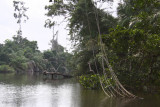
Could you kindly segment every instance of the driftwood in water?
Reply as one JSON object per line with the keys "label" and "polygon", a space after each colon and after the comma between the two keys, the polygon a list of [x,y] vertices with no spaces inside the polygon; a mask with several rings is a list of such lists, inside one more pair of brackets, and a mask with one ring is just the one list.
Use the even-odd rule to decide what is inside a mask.
{"label": "driftwood in water", "polygon": [[45,71],[44,70],[43,75],[47,75],[45,76],[50,75],[51,75],[52,79],[54,79],[54,76],[58,76],[59,75],[64,77],[62,78],[72,78],[74,76],[67,74],[65,74],[57,72],[49,72]]}

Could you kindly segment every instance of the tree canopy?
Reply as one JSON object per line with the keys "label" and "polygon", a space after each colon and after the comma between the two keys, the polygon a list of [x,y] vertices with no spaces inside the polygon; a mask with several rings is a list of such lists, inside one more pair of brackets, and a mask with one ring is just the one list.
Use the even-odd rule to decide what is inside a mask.
{"label": "tree canopy", "polygon": [[[88,63],[90,63],[93,70],[96,71],[94,64],[96,62],[100,71],[101,71],[101,62],[99,59],[101,55],[100,46],[99,36],[97,22],[99,26],[101,35],[102,35],[102,40],[104,44],[105,50],[109,58],[109,62],[115,71],[120,80],[129,87],[135,86],[139,87],[144,86],[156,85],[160,83],[159,62],[159,52],[160,42],[159,31],[160,17],[159,12],[160,2],[157,0],[123,0],[123,2],[118,4],[117,13],[118,17],[116,18],[111,15],[105,11],[101,9],[97,8],[96,3],[91,0],[72,0],[65,3],[61,1],[45,7],[49,11],[46,15],[50,17],[59,16],[63,16],[68,19],[68,27],[70,31],[69,35],[76,47],[74,53],[73,61],[77,63],[76,70],[83,74],[89,71]],[[107,65],[105,69],[108,69]]]}

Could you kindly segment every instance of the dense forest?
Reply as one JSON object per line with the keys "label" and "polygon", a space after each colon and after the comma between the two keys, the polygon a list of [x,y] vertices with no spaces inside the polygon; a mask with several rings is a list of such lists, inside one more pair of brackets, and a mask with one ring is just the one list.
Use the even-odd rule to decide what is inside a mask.
{"label": "dense forest", "polygon": [[[52,17],[56,16],[60,16],[67,17],[70,33],[69,33],[71,40],[75,45],[73,60],[76,65],[76,71],[78,71],[78,75],[86,74],[90,73],[92,67],[92,71],[99,71],[100,74],[102,74],[102,61],[101,63],[102,52],[100,49],[101,45],[102,45],[108,57],[110,65],[111,65],[120,81],[127,87],[134,90],[139,89],[146,89],[151,90],[159,87],[160,81],[160,77],[159,66],[160,62],[159,58],[160,42],[159,29],[160,25],[160,10],[159,12],[160,2],[157,0],[123,0],[123,2],[120,2],[117,11],[117,17],[114,17],[103,9],[97,8],[99,4],[108,3],[114,1],[104,1],[94,2],[91,0],[72,0],[66,4],[62,1],[57,2],[52,5],[44,7],[48,10],[47,16]],[[91,83],[91,81],[97,85],[97,76],[91,75],[92,76],[88,76],[81,77],[81,81],[86,87],[93,88],[97,87],[93,84],[89,86]],[[100,43],[100,35],[102,38],[103,43]],[[106,66],[104,67],[107,69],[109,68]]]}
{"label": "dense forest", "polygon": [[[30,41],[25,38],[19,33],[13,37],[13,40],[6,40],[4,44],[0,44],[0,72],[14,72],[18,73],[23,72],[42,72],[45,70],[50,71],[67,72],[71,72],[75,75],[80,77],[80,83],[85,87],[94,89],[100,87],[100,83],[97,74],[103,77],[103,69],[109,71],[109,67],[101,61],[103,52],[107,55],[109,63],[112,67],[114,71],[118,78],[124,86],[128,89],[136,91],[136,90],[159,91],[160,89],[160,44],[160,4],[159,0],[123,0],[123,2],[120,2],[117,11],[117,17],[114,17],[108,12],[103,9],[98,8],[98,4],[110,3],[115,2],[110,0],[94,2],[91,0],[71,0],[67,2],[63,2],[62,0],[58,0],[51,5],[44,7],[48,11],[46,15],[52,20],[44,26],[48,26],[50,28],[54,27],[54,23],[57,21],[52,18],[55,17],[63,17],[67,20],[68,24],[70,40],[74,45],[74,49],[72,53],[65,52],[63,47],[58,44],[56,40],[51,40],[52,48],[43,52],[39,51],[37,45],[37,41]],[[113,77],[109,76],[109,79],[112,83],[112,78]],[[104,52],[99,48],[103,47]],[[110,75],[108,72],[104,75]],[[17,19],[20,20],[21,16]],[[19,21],[18,24],[22,24]]]}
{"label": "dense forest", "polygon": [[50,49],[43,52],[42,53],[39,49],[38,51],[37,41],[30,41],[26,38],[23,38],[22,31],[22,25],[23,21],[25,22],[30,18],[24,13],[29,9],[24,5],[25,3],[21,1],[13,1],[14,11],[14,17],[16,20],[19,27],[19,28],[16,35],[13,36],[12,40],[6,39],[8,40],[5,40],[4,44],[0,44],[0,72],[3,73],[27,73],[25,72],[33,73],[37,72],[41,73],[46,70],[46,71],[63,72],[67,73],[70,71],[71,73],[71,67],[69,67],[69,60],[72,56],[72,54],[65,52],[64,47],[61,46],[54,38],[50,41],[51,47]]}
{"label": "dense forest", "polygon": [[64,52],[64,50],[62,46],[61,45],[57,45],[59,48],[58,52],[55,50],[47,50],[43,52],[41,52],[38,50],[37,43],[36,41],[30,41],[25,38],[15,36],[14,35],[13,40],[6,40],[5,43],[0,45],[0,71],[3,72],[14,72],[18,73],[31,72],[42,72],[45,70],[50,71],[57,70],[60,72],[68,72],[69,70],[69,66],[68,69],[66,67],[68,63],[68,59],[67,58],[71,57],[71,54]]}

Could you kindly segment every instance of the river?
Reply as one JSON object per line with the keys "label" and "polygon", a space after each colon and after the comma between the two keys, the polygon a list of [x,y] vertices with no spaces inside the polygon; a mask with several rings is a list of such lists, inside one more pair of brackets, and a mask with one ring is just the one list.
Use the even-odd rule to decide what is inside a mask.
{"label": "river", "polygon": [[74,79],[54,80],[44,80],[42,76],[37,75],[33,76],[29,75],[24,75],[4,74],[0,74],[0,107],[160,107],[160,96],[156,95],[150,95],[138,94],[145,99],[142,100],[138,99],[111,98],[107,98],[101,90],[88,90],[81,87],[79,83]]}

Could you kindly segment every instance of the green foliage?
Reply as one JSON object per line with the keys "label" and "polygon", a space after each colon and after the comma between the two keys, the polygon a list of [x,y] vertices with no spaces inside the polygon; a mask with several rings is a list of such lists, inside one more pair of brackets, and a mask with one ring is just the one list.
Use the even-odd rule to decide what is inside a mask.
{"label": "green foliage", "polygon": [[[96,8],[95,4],[89,0],[80,0],[76,1],[71,1],[67,4],[62,3],[58,4],[54,4],[47,7],[48,11],[47,16],[62,15],[70,15],[68,21],[69,21],[68,25],[70,30],[71,39],[75,44],[77,46],[74,52],[74,57],[72,57],[72,66],[76,66],[75,70],[77,70],[79,75],[85,74],[89,71],[88,62],[90,63],[93,71],[96,71],[95,62],[96,62],[98,70],[102,71],[101,67],[101,63],[99,59],[101,57],[101,53],[99,49],[99,44],[100,44],[98,40],[99,36],[97,26],[97,22],[99,23],[103,41],[103,45],[109,59],[109,62],[112,66],[121,82],[126,85],[131,87],[135,86],[136,87],[140,87],[144,85],[147,86],[152,85],[156,85],[160,84],[160,75],[159,71],[160,57],[160,31],[159,33],[160,25],[160,2],[157,0],[126,0],[121,4],[119,4],[118,11],[118,19],[114,18],[110,15],[102,10]],[[95,86],[88,83],[93,79],[92,78],[82,76],[81,79],[81,83],[85,85],[85,87],[91,87]],[[95,11],[97,16],[96,16],[98,20],[96,20],[95,15]]]}
{"label": "green foliage", "polygon": [[134,84],[136,86],[146,85],[157,84],[160,78],[160,75],[158,69],[160,69],[158,65],[160,63],[158,59],[159,59],[160,41],[160,37],[156,34],[151,34],[145,33],[145,31],[141,29],[128,29],[121,27],[118,26],[116,29],[112,30],[110,34],[108,35],[104,35],[103,37],[104,41],[109,49],[112,54],[108,57],[111,59],[113,59],[112,65],[117,72],[117,74],[121,80],[122,81],[129,85],[133,85]]}
{"label": "green foliage", "polygon": [[[102,75],[104,76],[100,76],[96,74],[91,74],[93,75],[83,75],[79,76],[79,81],[81,85],[85,88],[90,89],[100,89],[101,88],[101,84],[102,82],[102,84],[104,87],[105,88],[110,88],[112,85],[114,88],[114,83],[112,79],[113,78],[106,78],[106,76]],[[101,82],[100,84],[100,80]]]}
{"label": "green foliage", "polygon": [[29,67],[28,68],[28,63],[33,60],[36,64],[39,69],[42,70],[44,69],[42,54],[42,52],[41,54],[39,50],[38,52],[37,42],[35,41],[30,41],[25,38],[23,38],[20,36],[15,36],[14,35],[13,40],[7,40],[6,39],[5,44],[1,45],[0,50],[0,65],[2,65],[4,64],[9,66],[13,68],[14,68],[15,72],[22,72],[27,71]]}
{"label": "green foliage", "polygon": [[37,67],[39,70],[39,71],[43,71],[48,68],[46,66],[47,64],[47,63],[45,59],[43,57],[43,53],[39,52],[35,52],[33,55],[32,59],[35,63]]}
{"label": "green foliage", "polygon": [[112,65],[121,82],[122,82],[128,86],[133,87],[142,88],[142,86],[157,86],[160,82],[159,63],[160,65],[159,59],[160,51],[159,21],[160,17],[159,16],[159,7],[160,3],[155,0],[148,0],[144,1],[144,0],[140,1],[138,0],[128,1],[126,0],[124,3],[119,6],[118,15],[119,13],[119,21],[121,26],[118,25],[115,29],[111,29],[109,34],[107,34],[103,35],[103,41],[108,48],[107,52],[108,52],[110,62]]}
{"label": "green foliage", "polygon": [[0,65],[6,64],[7,65],[13,68],[14,68],[15,72],[23,72],[28,71],[41,72],[45,70],[51,71],[66,72],[71,71],[71,68],[69,64],[66,63],[71,59],[67,59],[72,57],[72,55],[66,52],[64,52],[64,48],[62,46],[58,45],[57,44],[58,48],[57,52],[56,50],[53,51],[49,50],[45,51],[42,53],[38,50],[37,43],[36,41],[30,41],[25,38],[24,38],[21,36],[15,36],[13,37],[13,41],[11,40],[6,40],[5,43],[6,44],[0,45]]}
{"label": "green foliage", "polygon": [[66,72],[71,71],[71,68],[69,63],[70,61],[69,57],[70,59],[72,55],[68,53],[61,50],[62,51],[58,52],[56,50],[50,51],[52,50],[46,50],[48,51],[44,51],[43,56],[43,58],[47,60],[46,66],[48,71],[50,71],[54,72],[52,71],[57,72]]}
{"label": "green foliage", "polygon": [[[72,0],[65,3],[53,3],[52,5],[46,6],[46,8],[48,11],[46,15],[50,17],[53,17],[61,15],[65,17],[67,15],[71,16],[67,18],[68,20],[68,25],[70,33],[70,38],[72,42],[76,48],[74,54],[74,56],[70,62],[71,66],[74,66],[75,68],[71,67],[75,70],[73,71],[77,71],[76,74],[79,75],[86,73],[85,71],[89,71],[88,64],[88,62],[92,62],[92,66],[93,64],[94,66],[94,60],[98,60],[93,58],[93,51],[94,49],[96,55],[99,51],[98,44],[97,39],[98,41],[98,31],[97,24],[95,16],[95,10],[98,14],[97,15],[98,21],[101,26],[100,25],[101,31],[101,33],[104,34],[108,33],[109,28],[113,27],[116,25],[117,21],[117,19],[112,16],[108,13],[104,12],[104,11],[97,8],[96,7],[94,3],[90,0]],[[101,68],[98,66],[100,66],[99,62],[97,62],[98,68]],[[93,70],[95,70],[95,67],[93,66]]]}
{"label": "green foliage", "polygon": [[11,67],[12,65],[13,69],[14,67],[17,72],[24,71],[27,69],[27,62],[26,64],[27,60],[28,59],[26,59],[22,50],[19,51],[14,53],[13,52],[10,56],[10,62],[11,60],[10,65]]}
{"label": "green foliage", "polygon": [[79,81],[81,85],[85,88],[94,89],[99,89],[100,87],[99,76],[97,75],[83,75],[79,77]]}
{"label": "green foliage", "polygon": [[[111,15],[103,10],[97,8],[95,3],[90,0],[71,0],[67,2],[58,1],[44,8],[49,11],[45,14],[49,17],[53,17],[63,15],[68,21],[68,26],[69,30],[70,38],[75,47],[73,55],[68,53],[69,52],[64,52],[64,48],[60,45],[58,43],[54,38],[51,40],[52,46],[51,50],[47,50],[42,53],[38,50],[37,43],[36,41],[30,41],[25,38],[23,38],[19,35],[13,37],[13,40],[6,40],[4,44],[0,44],[0,69],[3,71],[19,71],[19,72],[28,70],[28,62],[34,62],[38,70],[41,71],[45,70],[62,72],[67,71],[76,71],[76,75],[80,75],[80,83],[86,88],[94,89],[100,87],[98,75],[83,75],[81,74],[87,74],[89,70],[88,62],[95,73],[98,70],[100,74],[102,74],[101,62],[100,60],[102,53],[100,50],[100,45],[103,45],[109,59],[109,62],[113,68],[116,74],[120,80],[125,86],[133,87],[152,86],[150,85],[157,86],[160,84],[160,75],[159,71],[160,67],[160,30],[160,2],[157,0],[126,0],[121,4],[119,4],[118,11],[118,18],[115,18]],[[23,8],[24,2],[14,2],[15,12],[20,12],[18,13],[14,14],[14,17],[18,19],[17,23],[21,25],[22,15],[27,16],[21,12],[27,10],[27,8]],[[107,89],[111,83],[114,87],[114,84],[112,78],[107,79],[102,75],[102,85],[105,85]],[[55,24],[55,20],[47,20],[45,27],[52,28]],[[99,37],[102,36],[103,44],[100,44]],[[97,23],[99,26],[101,35],[99,35]],[[22,7],[18,7],[18,3],[22,4]],[[106,65],[105,67],[107,70],[108,68]],[[109,83],[104,82],[107,80]],[[96,63],[97,68],[95,66]]]}
{"label": "green foliage", "polygon": [[0,65],[0,73],[10,73],[15,71],[14,68],[13,68],[8,65]]}

